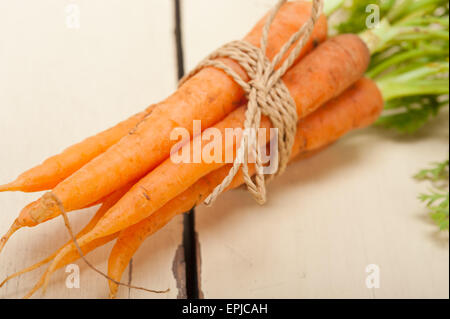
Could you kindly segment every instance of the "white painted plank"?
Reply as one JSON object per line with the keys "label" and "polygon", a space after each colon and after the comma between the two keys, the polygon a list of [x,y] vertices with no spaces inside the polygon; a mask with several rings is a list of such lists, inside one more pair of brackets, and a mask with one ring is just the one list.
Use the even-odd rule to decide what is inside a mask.
{"label": "white painted plank", "polygon": [[[448,128],[440,137],[428,136],[418,140],[400,140],[372,129],[349,136],[313,158],[292,164],[285,175],[278,178],[269,188],[269,202],[263,207],[258,206],[242,188],[225,194],[210,208],[198,207],[196,229],[199,235],[201,261],[201,288],[205,297],[212,298],[448,298],[449,287],[448,272],[449,268],[448,233],[439,233],[427,215],[427,211],[417,200],[418,193],[426,190],[427,185],[414,182],[410,177],[429,163],[446,157]],[[367,289],[365,282],[367,275],[365,268],[371,264],[379,265],[381,272],[381,289]],[[439,125],[444,129],[448,122]]]}
{"label": "white painted plank", "polygon": [[200,61],[215,49],[228,42],[241,39],[249,32],[257,21],[274,6],[275,1],[271,0],[248,0],[244,1],[236,0],[229,0],[225,1],[215,0],[211,1],[207,0],[182,0],[184,49],[187,71],[194,68]]}
{"label": "white painted plank", "polygon": [[[28,1],[23,0],[13,1],[0,0],[0,148],[0,183],[10,181],[23,171],[69,145],[110,126],[166,96],[176,88],[176,63],[173,33],[173,14],[172,1],[148,0],[137,0],[130,3],[118,0]],[[178,218],[145,244],[134,259],[133,284],[156,289],[171,288],[171,292],[165,296],[147,294],[122,288],[120,297],[149,298],[173,298],[178,295],[177,284],[172,271],[174,256],[182,240],[182,220]],[[69,238],[60,218],[34,229],[24,229],[13,237],[0,257],[0,279],[49,255]],[[67,298],[100,298],[108,296],[106,281],[78,261],[81,266],[81,289],[67,289],[64,284],[66,274],[60,270],[48,290],[46,297]],[[37,194],[3,193],[0,197],[2,212],[0,216],[0,233],[5,232],[23,206],[38,197]],[[40,276],[38,271],[12,281],[0,290],[0,298],[21,297]],[[110,245],[89,255],[91,261],[105,271]],[[84,214],[72,213],[71,218],[78,229],[85,223],[95,210],[91,209]],[[66,22],[68,15],[78,8],[80,27],[76,29],[68,28]]]}
{"label": "white painted plank", "polygon": [[[443,117],[441,122],[435,121],[426,128],[424,136],[400,137],[373,128],[352,134],[315,157],[292,165],[284,176],[279,177],[269,188],[269,202],[263,207],[258,206],[242,188],[225,194],[210,208],[201,207],[196,209],[196,229],[199,239],[201,267],[200,272],[200,288],[205,298],[449,298],[449,268],[448,233],[439,233],[428,217],[425,209],[415,197],[428,186],[417,183],[410,177],[430,162],[445,159],[448,155],[448,121]],[[224,1],[190,0],[184,2],[184,15],[185,51],[188,66],[192,67],[212,50],[228,41],[241,38],[275,1]],[[367,289],[365,268],[370,264],[379,265],[381,272],[381,288]]]}

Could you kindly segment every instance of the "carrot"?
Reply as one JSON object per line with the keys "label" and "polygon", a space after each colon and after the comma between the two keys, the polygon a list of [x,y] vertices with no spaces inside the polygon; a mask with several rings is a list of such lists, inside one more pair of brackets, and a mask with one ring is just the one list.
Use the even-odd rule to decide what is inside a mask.
{"label": "carrot", "polygon": [[[132,185],[127,185],[127,186],[115,192],[108,197],[87,225],[77,234],[76,238],[79,238],[90,231],[103,216],[129,189]],[[58,254],[59,252],[72,243],[72,241],[70,240],[50,256],[34,265],[7,277],[0,285],[1,287],[8,281],[20,275],[34,270],[54,259]],[[83,253],[88,253],[97,248],[111,241],[117,237],[120,233],[116,233],[96,240],[82,247]],[[55,269],[56,270],[61,268],[81,258],[76,250],[64,256],[64,258],[59,261]],[[42,285],[44,281],[39,281],[29,293],[24,297],[29,299]]]}
{"label": "carrot", "polygon": [[[204,128],[209,127],[222,119],[228,114],[242,104],[244,97],[244,92],[233,80],[222,71],[214,68],[205,68],[186,82],[171,96],[155,107],[153,111],[141,124],[134,133],[125,137],[105,152],[94,159],[54,188],[52,192],[62,203],[66,211],[75,210],[101,198],[124,185],[130,181],[139,178],[158,165],[168,157],[171,147],[177,142],[169,140],[170,132],[175,128],[183,127],[192,133],[194,120],[201,120]],[[305,1],[287,3],[283,6],[274,21],[269,34],[267,56],[271,59],[289,39],[309,18],[311,9],[311,4]],[[43,196],[38,205],[26,210],[25,214],[29,214],[32,221],[39,223],[60,213],[55,202]],[[326,19],[323,15],[317,23],[313,33],[301,55],[303,56],[326,38],[327,28]],[[265,19],[262,19],[244,39],[257,47],[259,44]],[[229,59],[221,60],[245,78],[245,71],[235,62]]]}
{"label": "carrot", "polygon": [[53,260],[57,255],[59,253],[60,249],[56,251],[51,255],[37,263],[33,265],[23,269],[5,278],[0,284],[0,288],[4,286],[6,283],[12,279],[22,275],[23,274],[30,272],[36,269],[37,269]]}
{"label": "carrot", "polygon": [[[329,102],[311,115],[300,121],[291,157],[291,161],[298,157],[303,158],[308,157],[335,141],[352,130],[368,126],[377,119],[383,108],[383,99],[375,83],[370,80],[363,78],[337,98]],[[176,215],[187,211],[201,203],[228,174],[231,165],[226,165],[202,178],[181,194],[172,200],[148,218],[120,232],[119,236],[110,254],[108,265],[108,275],[116,281],[120,281],[123,273],[130,260],[145,239],[166,225]],[[244,183],[243,175],[241,170],[227,189],[236,188]],[[109,280],[110,297],[113,298],[117,295],[118,285]],[[250,174],[254,174],[254,166],[249,166]]]}
{"label": "carrot", "polygon": [[[299,63],[291,72],[297,76],[290,75],[286,81],[286,85],[290,90],[297,105],[299,117],[312,112],[328,100],[337,96],[361,77],[366,69],[369,61],[369,54],[365,45],[357,35],[342,35],[322,43],[318,48]],[[209,163],[202,160],[198,163],[174,163],[170,157],[138,182],[99,222],[89,235],[95,238],[105,236],[130,226],[145,218],[161,207],[170,200],[184,191],[202,177],[224,165],[225,160]],[[223,149],[221,154],[234,154],[238,143],[226,139],[226,130],[236,128],[242,128],[245,120],[245,107],[239,107],[213,128],[221,131]],[[189,147],[191,158],[196,143],[202,143],[202,136],[198,136],[184,147]],[[261,119],[261,128],[269,129],[272,123],[266,116]],[[331,64],[323,64],[327,58],[333,58]],[[267,133],[265,144],[270,137]]]}
{"label": "carrot", "polygon": [[[383,107],[383,101],[380,93],[373,81],[366,79],[361,79],[340,96],[299,122],[297,134],[291,158],[306,151],[314,151],[336,140],[351,130],[364,127],[374,122],[379,115]],[[134,253],[145,238],[164,226],[176,215],[190,209],[203,201],[211,191],[226,175],[231,166],[227,165],[213,172],[198,181],[187,190],[170,201],[163,207],[148,218],[120,233],[120,239],[114,248],[109,261],[109,276],[116,280],[120,279],[124,269],[128,263],[126,262]],[[229,188],[238,187],[243,181],[242,175],[238,174]],[[117,289],[116,285],[110,282],[111,294],[113,297]],[[80,238],[80,245],[89,242],[89,238]],[[55,260],[63,258],[66,252],[62,251]],[[74,245],[65,249],[70,253],[75,249]]]}
{"label": "carrot", "polygon": [[81,142],[71,146],[59,154],[51,157],[46,160],[41,164],[23,173],[14,181],[8,184],[0,186],[0,192],[9,191],[35,192],[48,190],[53,188],[76,171],[116,143],[138,125],[147,115],[151,113],[154,106],[152,105],[144,111],[134,115],[128,119],[119,123],[113,127],[88,138]]}

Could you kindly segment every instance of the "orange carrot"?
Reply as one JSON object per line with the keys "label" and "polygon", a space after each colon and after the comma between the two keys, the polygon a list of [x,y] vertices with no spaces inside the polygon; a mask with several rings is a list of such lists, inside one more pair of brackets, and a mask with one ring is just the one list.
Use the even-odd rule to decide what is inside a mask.
{"label": "orange carrot", "polygon": [[132,130],[151,112],[154,106],[152,105],[144,111],[134,115],[128,119],[102,132],[88,138],[66,149],[60,154],[50,157],[41,164],[23,173],[14,181],[8,184],[0,186],[0,192],[7,191],[38,192],[51,189],[96,157],[104,152]]}
{"label": "orange carrot", "polygon": [[[298,130],[293,150],[292,157],[305,151],[316,150],[338,139],[350,130],[364,127],[374,122],[379,115],[383,107],[383,102],[380,92],[373,81],[366,79],[361,79],[340,96],[310,115],[299,123]],[[188,210],[202,201],[210,192],[226,175],[230,166],[225,166],[199,180],[187,190],[170,201],[162,208],[146,219],[122,232],[120,237],[127,238],[120,241],[111,258],[109,275],[114,279],[120,279],[127,259],[134,254],[140,244],[146,237],[165,225],[173,216]],[[229,188],[236,187],[243,183],[242,175],[238,174]],[[85,236],[79,240],[81,246],[91,239]],[[65,249],[70,253],[75,249],[74,245]],[[116,290],[114,283],[110,283],[113,295]],[[63,258],[66,252],[62,251],[56,259]]]}
{"label": "orange carrot", "polygon": [[[222,71],[214,68],[205,68],[189,80],[171,96],[155,107],[153,111],[139,126],[134,134],[125,137],[105,152],[87,164],[54,188],[52,192],[61,202],[67,211],[75,210],[85,206],[91,202],[96,201],[132,180],[139,178],[158,165],[168,157],[171,148],[176,142],[169,139],[171,131],[175,128],[183,127],[192,133],[194,120],[201,120],[204,128],[209,127],[222,119],[228,114],[242,104],[244,93],[240,86]],[[270,59],[309,18],[312,4],[304,1],[287,3],[283,6],[272,24],[268,40],[268,47],[267,54]],[[26,218],[20,218],[26,224],[27,217],[32,223],[39,223],[51,217],[59,216],[59,211],[52,200],[44,197],[37,206],[25,211]],[[315,46],[326,38],[327,29],[326,19],[323,15],[317,23],[313,33],[301,55],[302,57]],[[262,29],[266,19],[262,19],[245,39],[254,45],[259,45]],[[236,62],[229,59],[223,59],[224,63],[231,67],[245,78],[245,73]]]}
{"label": "orange carrot", "polygon": [[[307,117],[299,123],[295,142],[291,156],[291,161],[296,157],[307,157],[326,146],[332,143],[350,131],[368,126],[377,119],[383,108],[383,99],[375,83],[367,79],[361,79],[341,95]],[[202,178],[181,194],[172,200],[148,218],[120,232],[118,239],[111,252],[108,264],[108,276],[119,282],[130,260],[145,239],[166,225],[176,215],[188,211],[203,201],[228,174],[231,165],[227,165]],[[227,189],[232,189],[245,183],[241,170]],[[109,280],[110,297],[114,298],[117,293],[118,285]],[[254,166],[249,167],[250,174],[254,174]]]}

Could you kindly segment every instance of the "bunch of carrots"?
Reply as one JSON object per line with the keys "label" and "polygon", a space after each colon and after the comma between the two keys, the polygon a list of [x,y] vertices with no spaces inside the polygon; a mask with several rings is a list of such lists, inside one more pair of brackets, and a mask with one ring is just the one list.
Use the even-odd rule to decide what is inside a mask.
{"label": "bunch of carrots", "polygon": [[[246,98],[240,86],[220,70],[208,66],[187,81],[171,96],[109,129],[70,147],[19,176],[15,181],[0,187],[0,191],[13,191],[34,192],[48,190],[42,197],[23,208],[8,232],[1,240],[0,251],[13,233],[24,227],[33,227],[59,216],[62,208],[67,212],[101,204],[94,217],[76,237],[84,255],[111,241],[117,240],[109,256],[108,269],[110,296],[115,297],[124,271],[133,255],[145,239],[165,226],[174,216],[184,213],[202,202],[226,176],[230,168],[225,162],[175,163],[170,159],[171,148],[177,143],[169,138],[172,129],[182,127],[192,134],[194,120],[201,120],[204,133],[214,127],[224,133],[226,128],[243,128],[245,118]],[[374,81],[363,76],[370,63],[370,50],[358,35],[344,34],[328,39],[327,19],[323,15],[318,21],[311,36],[297,61],[284,76],[283,80],[296,104],[299,120],[291,159],[307,156],[334,142],[350,131],[368,126],[376,121],[383,108],[382,94]],[[285,3],[271,26],[268,39],[267,57],[271,60],[289,39],[310,18],[311,4],[305,0]],[[48,258],[8,278],[3,282],[48,263],[49,267],[27,297],[46,286],[53,272],[81,257],[73,241],[69,241]],[[244,39],[258,47],[266,18],[262,18]],[[246,72],[233,60],[222,57],[221,61],[248,80]],[[236,188],[244,183],[243,173],[239,172],[228,189]],[[263,115],[261,128],[270,128],[273,124]],[[199,139],[203,148],[206,143],[197,135],[185,147]],[[239,140],[230,145],[222,144],[236,151]],[[254,175],[255,167],[250,165],[250,173]]]}

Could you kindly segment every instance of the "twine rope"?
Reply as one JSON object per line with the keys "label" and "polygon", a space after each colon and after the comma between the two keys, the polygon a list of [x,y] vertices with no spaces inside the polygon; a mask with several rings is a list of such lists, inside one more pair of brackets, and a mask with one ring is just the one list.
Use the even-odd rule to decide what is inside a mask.
{"label": "twine rope", "polygon": [[[223,46],[208,56],[193,70],[180,81],[180,86],[205,67],[214,67],[223,71],[233,79],[244,91],[248,100],[248,104],[245,116],[244,133],[231,169],[228,175],[213,191],[204,202],[209,207],[231,183],[241,167],[243,172],[245,184],[258,203],[262,204],[266,203],[266,182],[275,176],[283,173],[288,163],[296,134],[298,117],[296,105],[289,91],[281,79],[297,59],[310,37],[322,10],[324,0],[313,0],[311,15],[307,22],[285,43],[271,62],[266,56],[269,31],[276,16],[287,0],[279,0],[270,13],[262,32],[261,44],[259,48],[245,41],[233,41]],[[278,163],[278,171],[267,179],[264,175],[261,157],[261,150],[257,143],[260,137],[259,129],[262,115],[267,116],[278,133],[278,149],[275,155]],[[247,73],[250,80],[247,82],[229,66],[222,62],[217,60],[219,58],[230,58],[238,63]],[[256,173],[254,178],[249,174],[248,163],[250,155],[254,155],[255,161]],[[297,41],[298,42],[283,63],[277,68],[283,58]]]}

